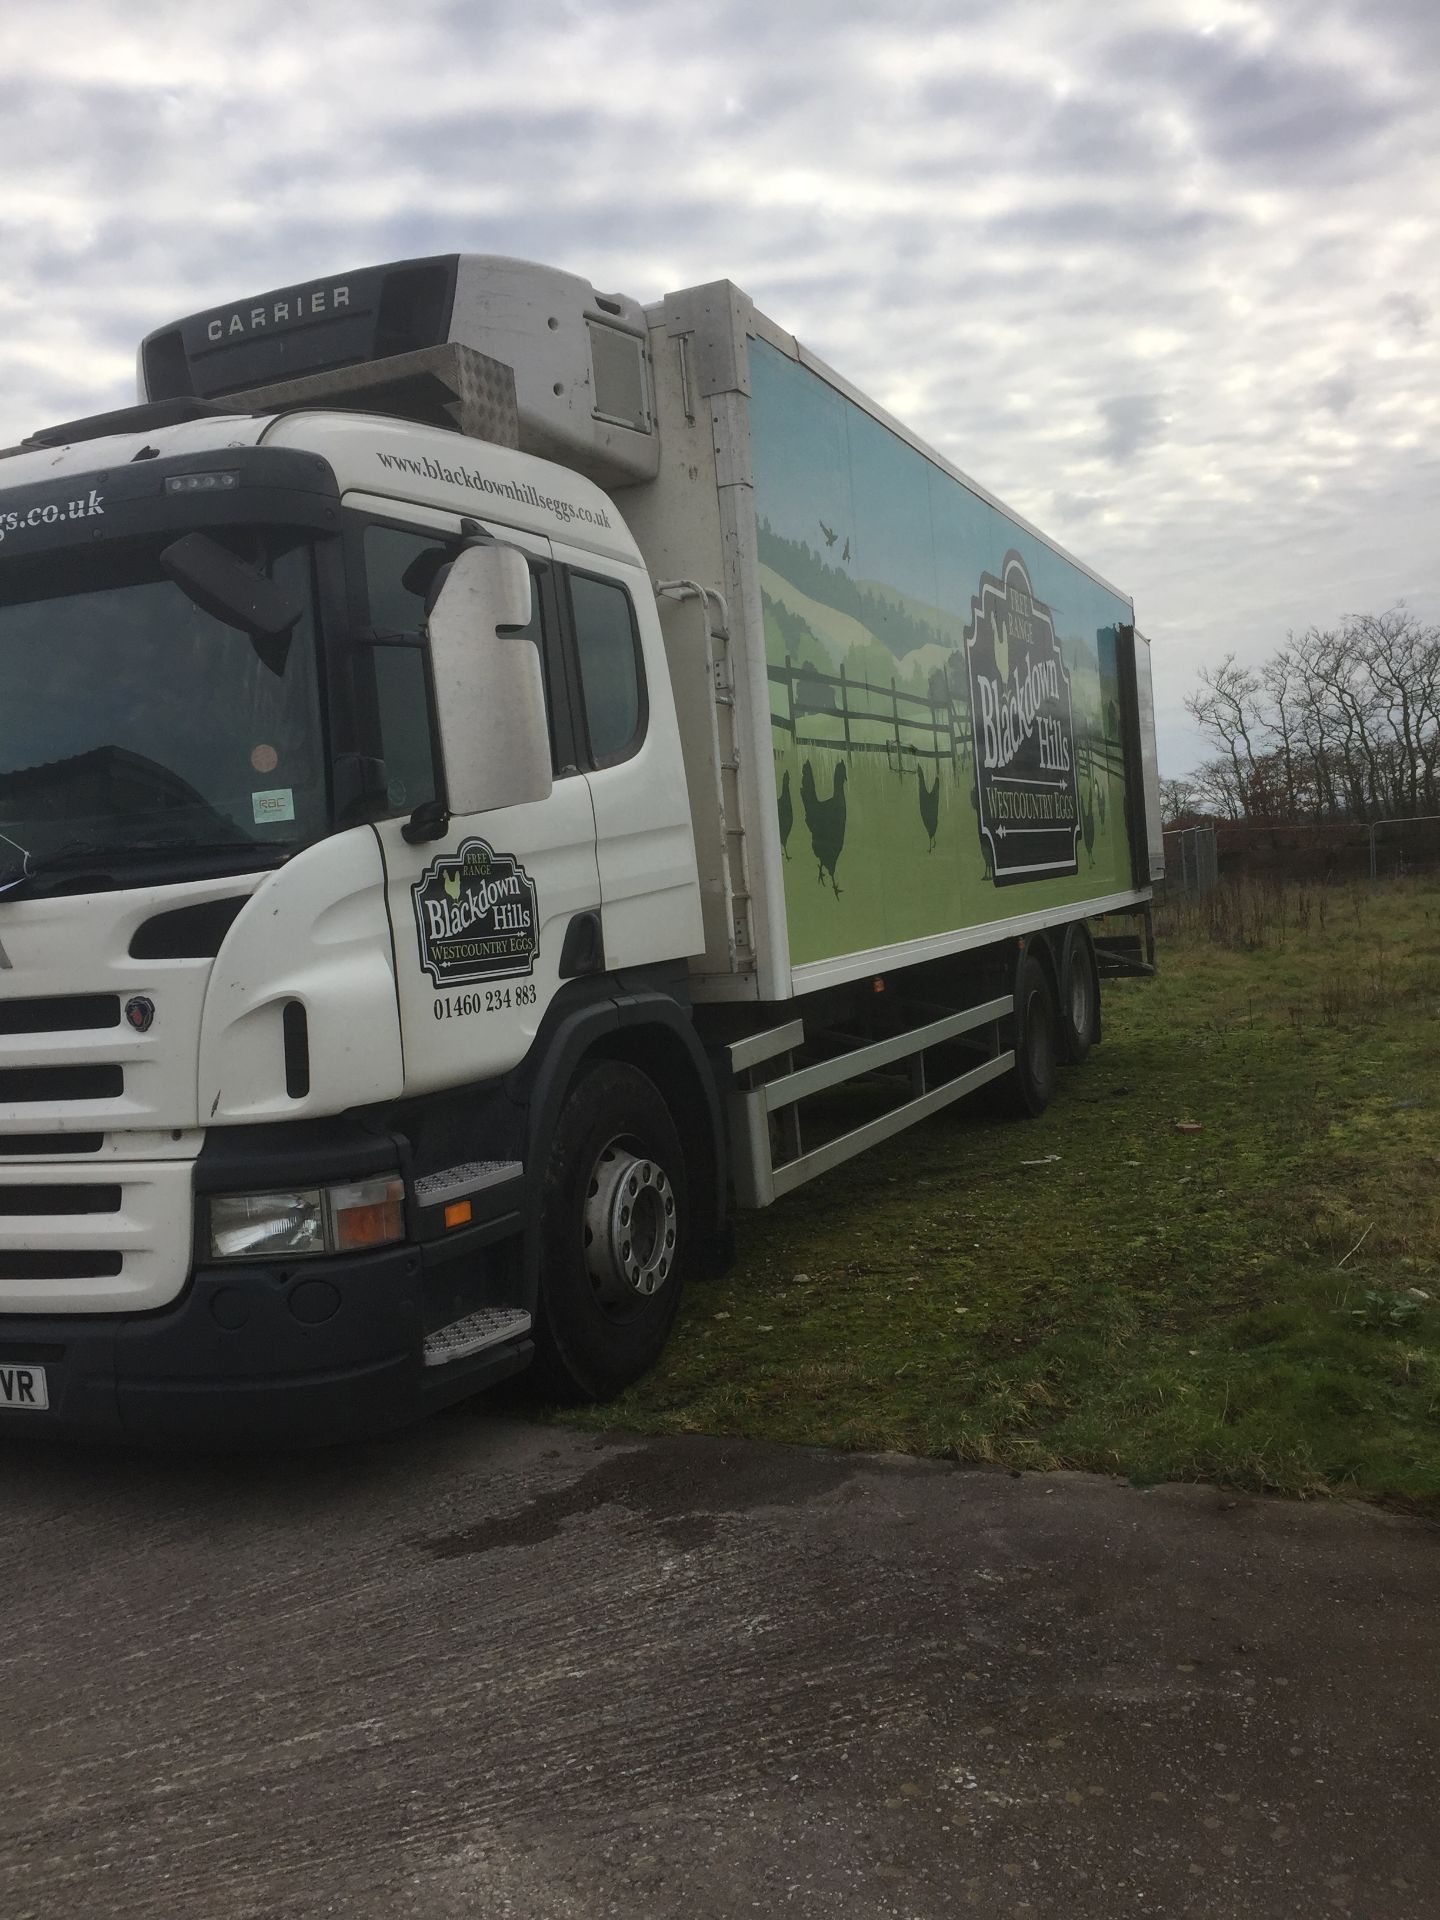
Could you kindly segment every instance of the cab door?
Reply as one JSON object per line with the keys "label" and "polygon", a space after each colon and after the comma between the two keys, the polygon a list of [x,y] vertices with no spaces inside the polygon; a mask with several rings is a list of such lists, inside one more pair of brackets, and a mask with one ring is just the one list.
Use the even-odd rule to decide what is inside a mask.
{"label": "cab door", "polygon": [[[545,538],[497,527],[496,535],[525,552],[532,568],[532,634],[544,664],[554,779],[548,798],[450,820],[442,836],[411,843],[403,831],[416,806],[434,797],[435,750],[424,692],[424,648],[374,642],[374,714],[392,816],[374,823],[385,865],[407,1096],[496,1077],[523,1059],[559,986],[561,955],[572,920],[599,912],[601,900],[593,803],[570,740],[551,554]],[[429,515],[420,523],[365,528],[365,572],[375,631],[399,617],[402,629],[418,629],[417,611],[405,599],[425,594],[426,540],[452,551],[461,530],[445,516]]]}
{"label": "cab door", "polygon": [[685,957],[703,952],[704,941],[689,795],[664,647],[649,579],[642,568],[553,543],[557,594],[566,636],[577,755],[587,771],[596,824],[605,963],[611,970]]}

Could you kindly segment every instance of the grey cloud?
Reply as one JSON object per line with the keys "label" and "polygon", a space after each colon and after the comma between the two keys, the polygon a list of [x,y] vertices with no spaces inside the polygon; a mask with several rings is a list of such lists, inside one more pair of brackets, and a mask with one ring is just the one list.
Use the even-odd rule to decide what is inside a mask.
{"label": "grey cloud", "polygon": [[1127,89],[1116,96],[1101,94],[1067,100],[1052,108],[1039,120],[1029,155],[1034,165],[1068,178],[1082,176],[1124,177],[1166,169],[1171,163],[1154,122],[1142,102],[1136,102]]}
{"label": "grey cloud", "polygon": [[1248,52],[1223,33],[1148,32],[1120,40],[1110,54],[1136,83],[1164,86],[1191,107],[1196,135],[1215,157],[1239,165],[1301,167],[1327,176],[1354,163],[1358,151],[1395,124],[1397,106],[1366,86],[1378,76],[1309,63],[1287,51]]}
{"label": "grey cloud", "polygon": [[1107,429],[1098,447],[1102,456],[1118,465],[1127,462],[1137,453],[1153,445],[1161,438],[1164,422],[1160,402],[1156,396],[1148,394],[1118,395],[1101,402],[1098,408]]}
{"label": "grey cloud", "polygon": [[1424,333],[1428,326],[1431,312],[1427,305],[1413,294],[1396,292],[1386,296],[1380,305],[1386,318],[1394,327],[1416,334]]}
{"label": "grey cloud", "polygon": [[1004,135],[1007,155],[1018,139],[1023,146],[1028,130],[1051,112],[1053,96],[1042,85],[1013,73],[978,70],[929,82],[921,86],[915,106],[923,115],[955,123],[976,146],[985,145],[992,136]]}
{"label": "grey cloud", "polygon": [[[396,167],[462,179],[471,173],[480,183],[533,169],[539,156],[548,156],[548,166],[567,172],[583,164],[586,155],[604,151],[606,139],[619,137],[627,114],[599,108],[552,111],[522,103],[503,110],[489,105],[472,112],[453,113],[376,127],[366,140],[366,166],[380,170]],[[317,154],[309,160],[309,171],[319,172],[334,164],[327,155]],[[282,184],[292,177],[282,162],[272,169]],[[640,102],[632,102],[632,115],[640,117]],[[267,169],[261,168],[257,177],[263,181]]]}
{"label": "grey cloud", "polygon": [[1321,383],[1314,391],[1314,401],[1316,405],[1337,416],[1342,416],[1352,407],[1359,390],[1356,380],[1348,374],[1337,373]]}
{"label": "grey cloud", "polygon": [[1052,496],[1053,510],[1058,517],[1067,521],[1082,521],[1090,518],[1103,509],[1105,502],[1102,496],[1059,492]]}
{"label": "grey cloud", "polygon": [[1212,238],[1233,224],[1233,217],[1219,207],[1180,206],[1144,199],[1108,200],[1096,197],[1068,199],[1029,206],[1008,213],[988,223],[985,237],[998,244],[1007,238],[1024,237],[1046,246],[1082,243],[1115,247],[1152,246],[1180,248]]}
{"label": "grey cloud", "polygon": [[1440,61],[1440,11],[1431,0],[1356,0],[1350,11],[1357,26],[1379,46],[1389,45],[1406,63],[1420,62],[1432,75]]}

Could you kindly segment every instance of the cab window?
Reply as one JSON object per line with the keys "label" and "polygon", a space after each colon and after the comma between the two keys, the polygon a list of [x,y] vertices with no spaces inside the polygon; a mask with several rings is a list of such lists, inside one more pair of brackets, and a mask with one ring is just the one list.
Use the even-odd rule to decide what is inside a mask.
{"label": "cab window", "polygon": [[640,746],[646,719],[646,703],[637,625],[629,593],[617,583],[572,570],[568,584],[590,763],[599,768],[630,757]]}
{"label": "cab window", "polygon": [[458,551],[459,539],[431,532],[370,524],[364,534],[364,564],[369,625],[375,634],[418,635],[425,619],[427,596],[441,568]]}

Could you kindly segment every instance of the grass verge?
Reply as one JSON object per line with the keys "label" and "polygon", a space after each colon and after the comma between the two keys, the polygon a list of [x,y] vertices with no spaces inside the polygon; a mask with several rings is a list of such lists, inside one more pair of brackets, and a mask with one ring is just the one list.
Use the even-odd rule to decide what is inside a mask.
{"label": "grass verge", "polygon": [[730,1435],[941,1456],[1022,1468],[1095,1468],[1143,1480],[1202,1478],[1295,1494],[1347,1493],[1440,1503],[1440,889],[1434,882],[1337,889],[1228,886],[1209,901],[1161,916],[1161,978],[1106,987],[1104,1043],[1037,1122],[1001,1125],[961,1106],[741,1223],[740,1260],[726,1281],[691,1288],[678,1332],[659,1370],[614,1405],[575,1416],[587,1426]]}

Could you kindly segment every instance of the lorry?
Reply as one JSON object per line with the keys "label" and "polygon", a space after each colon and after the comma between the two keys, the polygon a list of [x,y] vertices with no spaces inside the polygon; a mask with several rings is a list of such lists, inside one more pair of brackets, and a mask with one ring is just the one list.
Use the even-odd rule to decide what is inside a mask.
{"label": "lorry", "polygon": [[553,1392],[612,1397],[654,1365],[674,1324],[686,1274],[725,1266],[736,1208],[759,1206],[966,1096],[1032,1114],[1100,1036],[1100,971],[1150,964],[1149,883],[1163,873],[1148,651],[1128,600],[873,404],[723,280],[642,305],[565,271],[494,256],[458,254],[371,267],[210,308],[153,331],[139,347],[139,405],[38,432],[0,460],[0,1427],[11,1433],[300,1443],[386,1429],[536,1364]]}

